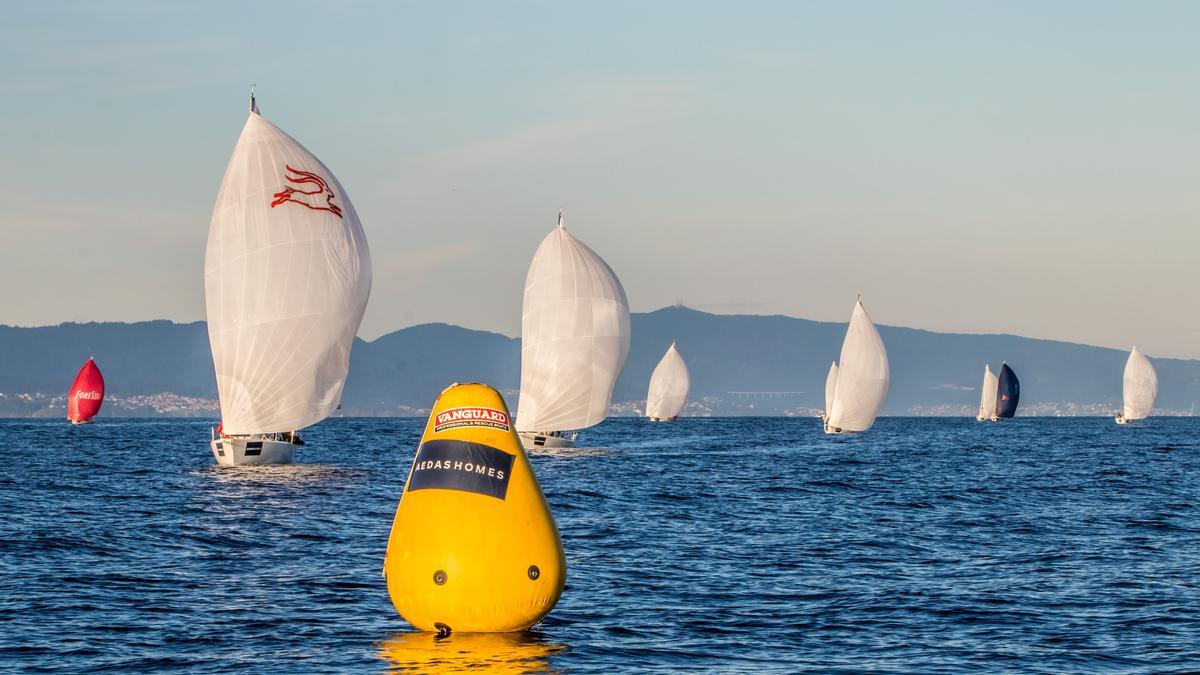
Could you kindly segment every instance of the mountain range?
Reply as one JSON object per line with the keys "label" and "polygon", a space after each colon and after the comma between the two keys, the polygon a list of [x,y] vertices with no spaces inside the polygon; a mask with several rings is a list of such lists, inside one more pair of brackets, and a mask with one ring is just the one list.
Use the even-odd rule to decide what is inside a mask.
{"label": "mountain range", "polygon": [[[690,414],[808,414],[823,406],[823,386],[829,364],[837,358],[846,324],[779,316],[712,314],[677,306],[632,315],[632,349],[614,393],[614,412],[634,413],[645,394],[652,369],[673,340],[686,360],[692,379]],[[883,414],[973,414],[978,403],[983,364],[990,363],[995,371],[1006,360],[1022,380],[1022,412],[1042,414],[1110,414],[1119,406],[1126,351],[1001,334],[950,334],[903,327],[879,326],[891,367],[891,385]],[[132,323],[71,323],[42,327],[0,326],[0,416],[53,414],[47,407],[65,392],[81,364],[92,355],[104,373],[109,396],[117,399],[166,393],[202,400],[216,399],[215,380],[204,322],[176,323],[162,320]],[[497,387],[515,405],[520,373],[520,339],[446,324],[425,324],[404,328],[371,341],[355,340],[343,401],[343,414],[420,414],[446,385],[456,381],[482,381]],[[1200,398],[1200,360],[1153,359],[1160,381],[1159,412],[1189,413]],[[119,407],[105,412],[121,415]]]}

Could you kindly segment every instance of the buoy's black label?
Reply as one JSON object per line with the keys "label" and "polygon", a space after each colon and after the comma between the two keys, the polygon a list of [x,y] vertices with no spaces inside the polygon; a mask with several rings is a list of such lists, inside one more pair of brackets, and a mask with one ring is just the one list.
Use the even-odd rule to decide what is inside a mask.
{"label": "buoy's black label", "polygon": [[421,444],[415,459],[408,490],[431,489],[446,489],[472,492],[501,499],[505,499],[515,456],[489,446],[460,440],[430,440]]}

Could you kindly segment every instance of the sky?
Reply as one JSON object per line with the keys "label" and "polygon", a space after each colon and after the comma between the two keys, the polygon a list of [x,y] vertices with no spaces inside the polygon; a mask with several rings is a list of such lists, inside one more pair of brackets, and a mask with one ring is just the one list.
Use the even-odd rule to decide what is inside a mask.
{"label": "sky", "polygon": [[360,333],[367,340],[409,325],[440,321],[517,336],[524,279],[532,254],[564,208],[568,229],[606,259],[625,285],[632,311],[649,311],[677,301],[704,311],[847,321],[857,292],[877,323],[955,332],[1000,332],[1123,348],[1136,344],[1151,356],[1200,358],[1197,255],[1200,245],[1200,2],[371,2],[30,2],[6,4],[0,28],[0,324],[43,325],[69,321],[203,320],[203,259],[212,205],[255,83],[262,113],[309,148],[339,177],[362,219],[375,266],[372,295]]}

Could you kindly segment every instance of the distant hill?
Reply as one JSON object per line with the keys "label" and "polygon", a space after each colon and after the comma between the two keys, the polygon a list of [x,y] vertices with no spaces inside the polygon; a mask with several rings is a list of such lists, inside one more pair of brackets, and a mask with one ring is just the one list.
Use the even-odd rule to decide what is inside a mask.
{"label": "distant hill", "polygon": [[495,333],[474,330],[439,323],[414,326],[382,336],[371,342],[357,341],[352,351],[350,372],[343,396],[343,407],[347,410],[378,410],[403,406],[417,408],[430,407],[438,393],[451,383],[473,381],[485,382],[501,390],[516,390],[519,384],[520,364],[520,340]]}
{"label": "distant hill", "polygon": [[[803,391],[802,403],[813,408],[823,407],[824,383],[831,362],[838,357],[847,324],[815,321],[782,316],[715,315],[676,306],[633,316],[633,348],[618,385],[616,400],[642,399],[653,367],[673,339],[689,365],[695,394],[719,395],[732,391]],[[1066,404],[1119,407],[1122,375],[1128,353],[1120,350],[1000,334],[954,334],[879,325],[889,358],[891,381],[884,414],[908,414],[948,406],[977,408],[984,363],[990,363],[995,371],[1005,360],[1014,368],[1022,382],[1022,406]],[[1187,410],[1200,399],[1200,360],[1152,359],[1160,379],[1159,409]]]}
{"label": "distant hill", "polygon": [[26,392],[65,393],[80,368],[89,356],[94,356],[104,375],[108,392],[128,395],[170,392],[190,396],[215,397],[215,380],[205,324],[200,322],[182,324],[160,320],[134,323],[66,323],[55,326],[28,328],[0,326],[0,392],[11,394]]}
{"label": "distant hill", "polygon": [[[696,410],[719,414],[805,412],[823,405],[823,383],[830,363],[837,355],[846,325],[781,316],[715,315],[678,306],[632,316],[633,342],[629,359],[614,392],[617,403],[643,400],[651,371],[670,343],[675,340],[691,371]],[[884,326],[879,327],[889,353],[892,380],[884,414],[962,414],[975,409],[984,362],[996,368],[1006,359],[1022,380],[1022,408],[1028,412],[1065,412],[1107,414],[1119,405],[1121,376],[1127,354],[1118,350],[1007,335],[951,334]],[[31,328],[0,326],[0,415],[40,414],[37,401],[13,402],[18,394],[62,395],[86,358],[94,355],[105,375],[110,395],[121,398],[166,393],[211,400],[217,395],[204,323],[139,322],[135,323],[90,323]],[[343,403],[345,414],[404,414],[428,407],[445,386],[454,381],[484,381],[506,392],[512,404],[519,384],[519,339],[445,324],[427,324],[405,328],[369,342],[356,340]],[[1188,411],[1200,398],[1200,360],[1153,359],[1160,378],[1159,410]],[[753,392],[792,392],[772,396]]]}

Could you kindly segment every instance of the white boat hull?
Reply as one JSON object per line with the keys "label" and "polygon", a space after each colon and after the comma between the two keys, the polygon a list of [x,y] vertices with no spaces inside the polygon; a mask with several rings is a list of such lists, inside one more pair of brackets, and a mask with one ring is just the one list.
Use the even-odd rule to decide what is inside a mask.
{"label": "white boat hull", "polygon": [[828,435],[840,435],[853,433],[857,432],[848,431],[838,427],[835,427],[829,424],[828,420],[823,418],[823,425],[824,433]]}
{"label": "white boat hull", "polygon": [[297,445],[283,441],[269,440],[259,437],[224,437],[210,441],[210,448],[219,466],[237,466],[283,464],[292,464]]}
{"label": "white boat hull", "polygon": [[1131,424],[1133,420],[1127,418],[1122,415],[1117,415],[1115,418],[1116,423],[1119,425],[1127,425]]}
{"label": "white boat hull", "polygon": [[669,422],[676,421],[677,417],[664,418],[652,417],[647,418],[652,422]]}
{"label": "white boat hull", "polygon": [[578,432],[549,432],[545,433],[527,432],[519,432],[520,439],[526,449],[546,447],[544,448],[570,448],[575,447]]}

